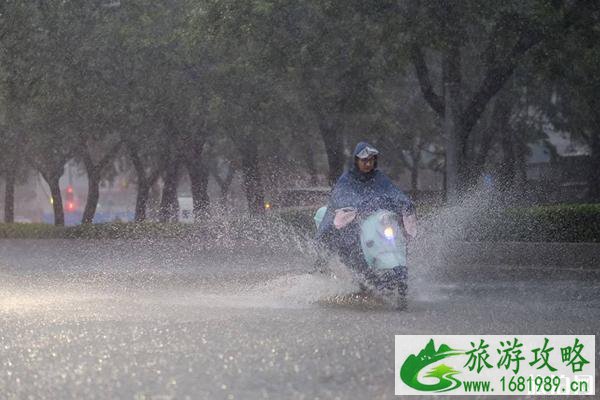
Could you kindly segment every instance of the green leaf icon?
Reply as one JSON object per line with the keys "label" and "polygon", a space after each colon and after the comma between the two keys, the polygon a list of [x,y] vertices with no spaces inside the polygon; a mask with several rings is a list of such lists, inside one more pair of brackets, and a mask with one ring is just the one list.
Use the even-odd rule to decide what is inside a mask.
{"label": "green leaf icon", "polygon": [[461,372],[443,364],[438,365],[426,373],[425,377],[432,378],[437,378],[438,382],[431,384],[426,384],[422,383],[418,380],[418,376],[421,370],[430,365],[449,357],[459,355],[465,354],[464,351],[453,349],[442,343],[437,351],[432,338],[425,347],[418,355],[411,354],[407,357],[400,370],[400,377],[403,382],[414,389],[422,391],[434,392],[440,392],[452,390],[460,386],[461,382],[453,376]]}

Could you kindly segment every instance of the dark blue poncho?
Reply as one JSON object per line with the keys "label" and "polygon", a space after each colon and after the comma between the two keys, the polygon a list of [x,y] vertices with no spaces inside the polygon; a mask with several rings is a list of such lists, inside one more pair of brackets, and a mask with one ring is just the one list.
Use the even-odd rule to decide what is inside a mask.
{"label": "dark blue poncho", "polygon": [[[368,173],[359,172],[355,162],[350,170],[344,173],[338,180],[332,190],[327,207],[327,211],[317,231],[316,240],[322,240],[334,230],[333,222],[336,209],[347,207],[354,207],[360,212],[369,212],[383,209],[395,212],[401,215],[414,214],[414,207],[410,200],[384,173],[378,170],[376,164],[374,170]],[[366,146],[371,146],[365,142],[360,142],[356,147],[354,153],[355,158]]]}

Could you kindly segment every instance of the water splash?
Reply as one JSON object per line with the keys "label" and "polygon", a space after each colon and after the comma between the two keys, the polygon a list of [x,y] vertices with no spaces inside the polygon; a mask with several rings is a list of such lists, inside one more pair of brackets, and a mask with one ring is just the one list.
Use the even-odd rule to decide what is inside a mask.
{"label": "water splash", "polygon": [[[136,303],[139,308],[145,305],[184,305],[208,308],[296,308],[311,307],[322,302],[343,303],[348,296],[359,291],[350,271],[337,260],[331,259],[328,266],[331,276],[310,274],[319,255],[308,233],[291,228],[289,224],[277,217],[259,217],[224,213],[212,217],[201,226],[191,226],[184,237],[175,239],[147,238],[131,241],[57,241],[57,246],[73,249],[68,252],[54,252],[49,258],[41,254],[32,267],[19,265],[19,250],[3,255],[9,267],[0,267],[0,272],[7,276],[3,284],[4,291],[0,298],[0,310],[14,312],[75,307],[84,310],[87,303],[96,302]],[[419,237],[411,243],[409,259],[409,298],[422,302],[445,298],[449,289],[447,282],[453,273],[452,260],[456,252],[455,244],[467,235],[470,226],[494,206],[490,193],[478,192],[465,197],[458,206],[440,208],[421,217]]]}

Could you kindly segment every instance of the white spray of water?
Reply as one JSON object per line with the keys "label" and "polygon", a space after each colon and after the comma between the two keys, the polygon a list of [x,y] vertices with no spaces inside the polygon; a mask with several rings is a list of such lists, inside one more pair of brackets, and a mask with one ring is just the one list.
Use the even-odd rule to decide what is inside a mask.
{"label": "white spray of water", "polygon": [[[61,282],[58,289],[56,280],[48,279],[46,288],[27,290],[20,285],[0,296],[0,310],[22,311],[50,307],[63,307],[69,304],[81,304],[95,300],[106,301],[113,299],[126,303],[187,305],[193,307],[216,308],[304,308],[357,292],[358,287],[350,272],[337,260],[329,260],[331,276],[307,273],[312,270],[318,256],[317,251],[308,234],[299,233],[281,220],[222,214],[214,217],[198,231],[171,249],[167,243],[158,239],[142,240],[135,245],[147,249],[143,256],[133,258],[136,248],[115,250],[114,246],[108,245],[89,256],[93,264],[81,260],[81,271],[77,270],[67,279],[70,287]],[[446,283],[453,272],[450,260],[456,251],[455,243],[465,238],[469,228],[492,204],[488,193],[477,192],[463,198],[462,202],[454,207],[441,208],[422,217],[419,222],[420,234],[411,244],[409,259],[409,300],[420,302],[442,301],[453,286]],[[263,248],[272,259],[262,267],[267,271],[271,268],[275,271],[248,283],[238,276],[240,269],[232,269],[228,280],[223,281],[223,275],[216,276],[214,281],[203,275],[204,287],[180,287],[184,280],[194,280],[193,270],[183,265],[193,262],[193,257],[217,249],[229,249],[244,255],[248,248]],[[294,267],[295,271],[285,273],[285,266],[292,254],[299,258],[304,265]],[[126,290],[129,280],[135,290]],[[169,257],[168,262],[161,264],[161,257]],[[227,276],[227,265],[220,270]],[[110,254],[101,253],[108,248]]]}
{"label": "white spray of water", "polygon": [[419,235],[411,244],[409,248],[409,287],[412,299],[421,302],[430,302],[441,301],[447,297],[446,292],[455,288],[455,284],[446,283],[451,280],[455,264],[454,260],[461,248],[458,244],[468,238],[470,230],[479,223],[484,215],[494,211],[498,204],[494,202],[494,193],[480,190],[471,192],[463,196],[459,202],[453,206],[440,207],[420,218],[419,225]]}

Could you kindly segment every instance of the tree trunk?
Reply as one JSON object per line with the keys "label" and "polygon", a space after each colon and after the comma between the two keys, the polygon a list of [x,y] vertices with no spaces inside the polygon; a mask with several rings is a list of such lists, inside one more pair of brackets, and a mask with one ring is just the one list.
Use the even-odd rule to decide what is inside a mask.
{"label": "tree trunk", "polygon": [[82,158],[85,166],[88,178],[88,194],[82,218],[82,224],[91,224],[93,221],[99,200],[99,188],[103,170],[116,156],[123,143],[121,140],[117,143],[109,150],[106,153],[99,162],[95,165],[86,142],[82,141],[80,148]]}
{"label": "tree trunk", "polygon": [[[481,141],[479,150],[475,156],[475,160],[469,178],[469,184],[474,185],[479,177],[482,175],[489,152],[496,137],[500,137],[503,153],[504,161],[500,171],[500,177],[499,182],[501,187],[506,188],[506,181],[512,183],[514,179],[514,155],[512,137],[512,129],[510,125],[511,114],[513,106],[513,100],[511,94],[510,89],[506,89],[498,95],[493,103],[492,109],[490,113],[489,122],[481,134]],[[506,164],[506,169],[503,168]]]}
{"label": "tree trunk", "polygon": [[15,196],[16,174],[16,167],[13,165],[8,168],[6,175],[5,190],[5,200],[4,219],[5,223],[14,223],[14,210]]}
{"label": "tree trunk", "polygon": [[478,178],[484,174],[486,161],[496,135],[501,128],[492,121],[492,122],[483,128],[485,131],[481,133],[481,142],[478,151],[473,150],[474,154],[474,159],[469,169],[466,183],[468,187],[473,187],[477,184]]}
{"label": "tree trunk", "polygon": [[88,169],[87,173],[88,177],[88,194],[82,218],[82,224],[91,224],[93,221],[99,200],[99,196],[100,176],[99,171],[94,169],[90,170]]}
{"label": "tree trunk", "polygon": [[465,168],[465,152],[467,143],[464,139],[464,134],[457,123],[461,103],[460,94],[460,50],[457,43],[453,43],[454,45],[449,48],[444,56],[443,70],[444,88],[444,109],[443,132],[445,138],[446,156],[446,195],[449,203],[456,203],[462,190],[464,189],[463,184],[466,173]]}
{"label": "tree trunk", "polygon": [[[588,178],[589,195],[590,201],[596,202],[600,202],[600,130],[598,130],[592,133],[591,141],[590,166]],[[597,123],[598,129],[600,129],[600,124]]]}
{"label": "tree trunk", "polygon": [[418,166],[413,166],[411,169],[411,190],[414,194],[418,192],[418,186],[419,170]]}
{"label": "tree trunk", "polygon": [[442,178],[442,198],[445,204],[449,202],[448,197],[448,191],[447,176],[448,178],[447,169],[447,159],[445,155],[444,157],[444,161],[442,173],[443,173]]}
{"label": "tree trunk", "polygon": [[209,170],[202,161],[202,154],[204,150],[205,141],[205,136],[202,131],[198,131],[194,134],[188,134],[182,137],[182,146],[181,150],[185,160],[185,164],[190,180],[191,189],[193,204],[193,209],[194,221],[198,222],[203,220],[208,216],[210,201],[207,190],[208,186]]}
{"label": "tree trunk", "polygon": [[421,144],[418,136],[413,142],[412,147],[410,152],[411,158],[410,168],[411,176],[411,189],[413,193],[417,193],[419,189],[418,190],[419,172],[419,168],[422,155],[421,148]]}
{"label": "tree trunk", "polygon": [[589,170],[587,178],[588,188],[588,195],[589,201],[596,202],[600,202],[600,100],[596,95],[592,100],[588,100],[588,104],[594,118],[595,125],[589,141],[590,149],[590,161]]}
{"label": "tree trunk", "polygon": [[232,168],[230,166],[225,177],[219,185],[220,187],[221,206],[225,206],[227,205],[229,189],[230,188],[233,181],[233,179],[235,175],[235,170]]}
{"label": "tree trunk", "polygon": [[228,198],[228,192],[234,177],[235,173],[234,169],[229,165],[227,171],[225,178],[221,178],[218,173],[218,171],[211,171],[212,174],[220,190],[220,206],[222,207],[226,206]]}
{"label": "tree trunk", "polygon": [[325,147],[329,169],[328,176],[328,181],[329,185],[333,186],[343,171],[344,163],[343,145],[337,122],[332,119],[325,120],[319,124],[320,131]]}
{"label": "tree trunk", "polygon": [[[446,156],[446,166],[445,170],[446,194],[447,201],[452,204],[456,203],[458,199],[460,182],[459,175],[459,164],[460,154],[459,149],[458,136],[451,112],[447,112],[444,119],[443,128],[445,140]],[[447,96],[448,99],[445,104],[450,106],[450,96]]]}
{"label": "tree trunk", "polygon": [[204,169],[202,165],[199,166],[188,163],[187,168],[190,179],[193,202],[194,221],[198,222],[204,219],[208,214],[210,203],[207,189],[208,185],[208,179],[209,175],[206,169]]}
{"label": "tree trunk", "polygon": [[149,196],[150,186],[151,185],[147,184],[145,178],[141,183],[138,175],[138,185],[137,189],[135,210],[134,219],[135,222],[142,222],[146,220],[146,207]]}
{"label": "tree trunk", "polygon": [[515,169],[514,190],[517,192],[522,193],[527,185],[527,165],[526,160],[528,152],[528,144],[524,140],[520,140],[513,135],[512,137],[513,143],[513,147],[515,154]]}
{"label": "tree trunk", "polygon": [[54,226],[64,226],[65,222],[64,212],[61,193],[59,183],[60,176],[53,175],[51,176],[43,176],[49,186],[52,198],[53,207],[54,215]]}
{"label": "tree trunk", "polygon": [[136,222],[142,222],[146,220],[147,215],[147,204],[149,197],[149,193],[152,186],[158,178],[159,174],[159,169],[154,170],[148,178],[146,171],[139,155],[137,144],[130,141],[126,143],[128,152],[136,172],[137,182],[136,202],[134,220]]}
{"label": "tree trunk", "polygon": [[318,172],[315,166],[314,157],[314,149],[309,145],[304,148],[303,153],[304,158],[310,179],[310,183],[313,187],[318,185],[317,176]]}
{"label": "tree trunk", "polygon": [[503,159],[499,175],[499,183],[503,191],[510,191],[514,186],[516,174],[516,159],[512,131],[510,128],[502,135],[501,142],[503,155]]}
{"label": "tree trunk", "polygon": [[152,183],[148,181],[145,169],[139,155],[138,149],[136,144],[132,142],[126,142],[127,148],[136,173],[137,181],[137,186],[136,201],[134,219],[135,222],[142,222],[146,220],[147,200],[148,202],[150,188]]}
{"label": "tree trunk", "polygon": [[262,214],[264,211],[264,190],[260,173],[258,166],[258,149],[256,144],[252,140],[248,140],[244,148],[240,150],[242,157],[242,164],[243,186],[245,191],[249,209],[252,214]]}
{"label": "tree trunk", "polygon": [[173,222],[177,221],[179,208],[177,196],[177,189],[179,178],[179,162],[175,157],[171,157],[168,164],[167,163],[164,179],[164,183],[159,211],[159,222]]}

